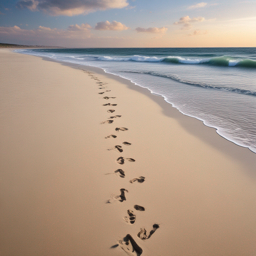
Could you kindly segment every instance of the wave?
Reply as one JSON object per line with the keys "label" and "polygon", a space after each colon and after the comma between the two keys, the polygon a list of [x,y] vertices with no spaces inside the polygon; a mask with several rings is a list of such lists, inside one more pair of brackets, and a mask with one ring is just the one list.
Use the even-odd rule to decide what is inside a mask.
{"label": "wave", "polygon": [[[239,57],[223,56],[219,56],[219,57],[214,54],[200,54],[194,55],[190,54],[191,57],[174,56],[162,57],[150,56],[145,56],[137,55],[121,57],[122,56],[102,56],[90,54],[88,55],[80,54],[80,56],[68,55],[66,57],[72,58],[80,60],[84,60],[88,59],[99,61],[117,61],[126,62],[130,61],[139,62],[152,62],[156,63],[159,62],[177,64],[188,64],[193,65],[197,64],[204,65],[208,65],[226,67],[235,67],[252,68],[256,68],[256,60]],[[20,52],[27,52],[30,50],[17,50]],[[29,53],[36,52],[38,51],[33,50]],[[48,52],[52,54],[54,52]],[[52,56],[47,56],[50,57]]]}
{"label": "wave", "polygon": [[129,61],[146,62],[160,62],[165,58],[151,57],[144,56],[135,55],[131,57],[111,57],[107,56],[97,57],[98,60],[107,61]]}
{"label": "wave", "polygon": [[163,58],[155,57],[149,57],[145,56],[136,55],[129,57],[120,57],[100,56],[96,57],[96,60],[105,61],[126,61],[147,62],[162,62],[166,63],[183,64],[204,64],[216,66],[237,67],[252,68],[256,68],[256,62],[255,60],[247,59],[237,59],[227,56],[208,58],[188,58],[177,56],[161,57]]}
{"label": "wave", "polygon": [[169,75],[161,74],[156,72],[150,71],[127,71],[123,71],[121,72],[127,73],[144,74],[149,75],[166,78],[173,80],[177,82],[193,86],[207,89],[211,89],[218,90],[235,93],[252,96],[256,96],[256,92],[254,91],[243,89],[236,88],[232,87],[228,87],[214,86],[204,83],[201,83],[190,81],[183,79],[180,78],[176,75]]}

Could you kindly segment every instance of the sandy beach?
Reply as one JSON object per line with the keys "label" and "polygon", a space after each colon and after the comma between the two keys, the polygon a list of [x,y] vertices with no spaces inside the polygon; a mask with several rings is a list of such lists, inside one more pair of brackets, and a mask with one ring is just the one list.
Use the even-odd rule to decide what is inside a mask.
{"label": "sandy beach", "polygon": [[106,74],[102,70],[90,67],[69,66],[32,56],[24,55],[0,49],[0,102],[1,106],[0,123],[0,203],[0,256],[103,256],[128,255],[163,256],[167,255],[192,256],[253,256],[256,252],[256,154],[224,139],[213,129],[205,126],[202,122],[182,114],[161,98],[121,78]]}

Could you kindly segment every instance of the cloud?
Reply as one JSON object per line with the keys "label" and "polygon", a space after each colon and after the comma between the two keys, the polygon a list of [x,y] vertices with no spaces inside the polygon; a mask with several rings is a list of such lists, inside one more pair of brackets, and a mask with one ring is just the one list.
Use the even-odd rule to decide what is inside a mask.
{"label": "cloud", "polygon": [[196,30],[192,33],[188,35],[190,36],[195,36],[208,34],[208,31],[206,30],[201,30],[197,29],[199,30]]}
{"label": "cloud", "polygon": [[179,21],[175,22],[174,25],[182,25],[181,29],[184,30],[188,30],[192,28],[192,24],[191,23],[201,22],[205,21],[205,18],[203,17],[199,17],[191,18],[188,16],[184,16],[179,19]]}
{"label": "cloud", "polygon": [[64,29],[51,28],[42,26],[40,26],[35,29],[23,29],[18,26],[8,27],[0,27],[0,37],[2,42],[25,45],[41,45],[54,47],[58,46],[69,47],[73,48],[76,47],[82,48],[89,47],[128,47],[132,45],[135,46],[140,46],[134,43],[137,41],[133,37],[129,37],[105,36],[101,37],[93,35],[92,30],[88,24],[80,24],[78,25],[72,25]]}
{"label": "cloud", "polygon": [[82,14],[86,14],[93,11],[127,7],[129,5],[127,0],[71,0],[18,0],[17,7],[21,9],[28,9],[32,11],[36,11],[37,10],[45,12],[50,14],[54,16],[63,15],[68,16],[72,16]]}
{"label": "cloud", "polygon": [[[47,27],[41,26],[39,26],[38,31],[52,31],[53,29]],[[19,27],[19,29],[20,29],[20,28]]]}
{"label": "cloud", "polygon": [[135,29],[137,32],[141,32],[144,33],[142,32],[149,33],[154,33],[165,34],[163,33],[167,32],[168,28],[164,27],[158,28],[156,27],[144,28],[139,27]]}
{"label": "cloud", "polygon": [[194,5],[188,7],[187,9],[193,9],[202,8],[206,6],[208,4],[204,2],[200,2],[202,3],[198,3]]}
{"label": "cloud", "polygon": [[126,30],[129,28],[120,22],[115,21],[111,22],[107,21],[104,22],[98,22],[95,27],[95,30],[108,30],[121,31]]}
{"label": "cloud", "polygon": [[69,29],[59,29],[40,26],[36,29],[29,30],[27,29],[21,29],[21,28],[17,26],[9,27],[0,27],[0,36],[2,37],[6,36],[20,38],[35,39],[35,38],[39,40],[42,39],[45,41],[50,38],[56,38],[60,39],[67,38],[86,38],[91,37],[91,34],[89,29],[90,25],[86,24],[83,24],[79,26],[77,25],[72,25],[67,28]]}
{"label": "cloud", "polygon": [[192,19],[188,16],[183,16],[185,17],[181,17],[178,22],[175,22],[174,25],[186,24],[196,22],[200,22],[205,21],[205,18],[204,17],[200,17],[192,18]]}
{"label": "cloud", "polygon": [[89,24],[81,24],[80,26],[76,24],[77,25],[71,25],[68,27],[68,31],[87,31],[92,28],[91,27]]}
{"label": "cloud", "polygon": [[5,14],[0,11],[0,15],[5,15]]}
{"label": "cloud", "polygon": [[192,25],[189,23],[185,23],[181,28],[181,30],[188,30],[192,29]]}
{"label": "cloud", "polygon": [[22,0],[18,2],[16,6],[21,9],[25,9],[26,8],[32,11],[36,10],[39,3],[38,1],[34,0]]}

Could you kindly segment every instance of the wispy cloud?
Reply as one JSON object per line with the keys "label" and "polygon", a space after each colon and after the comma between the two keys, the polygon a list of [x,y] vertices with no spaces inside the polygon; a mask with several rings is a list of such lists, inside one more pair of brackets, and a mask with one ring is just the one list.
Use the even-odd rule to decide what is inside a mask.
{"label": "wispy cloud", "polygon": [[188,7],[187,9],[193,9],[202,8],[208,5],[206,4],[208,3],[202,2],[200,3],[198,3],[194,5]]}
{"label": "wispy cloud", "polygon": [[126,30],[129,28],[120,22],[115,21],[111,22],[107,21],[104,22],[98,22],[95,27],[95,30],[106,30],[121,31]]}
{"label": "wispy cloud", "polygon": [[88,24],[83,24],[79,25],[75,24],[77,25],[71,25],[68,27],[68,31],[81,31],[79,32],[85,31],[89,31],[90,28],[91,30],[91,26]]}
{"label": "wispy cloud", "polygon": [[179,19],[179,21],[175,22],[174,25],[181,25],[181,29],[184,30],[188,30],[192,28],[192,23],[202,22],[206,20],[205,19],[204,17],[199,17],[191,18],[188,16],[184,16]]}
{"label": "wispy cloud", "polygon": [[158,27],[143,28],[139,27],[135,29],[137,32],[141,32],[144,33],[142,32],[149,33],[156,33],[163,34],[167,32],[168,28],[164,27],[156,28]]}
{"label": "wispy cloud", "polygon": [[127,0],[71,0],[33,0],[21,0],[17,3],[17,7],[21,9],[30,9],[32,12],[37,10],[49,13],[50,14],[56,16],[60,15],[71,16],[82,14],[85,14],[99,10],[104,10],[118,8],[123,8],[129,6]]}
{"label": "wispy cloud", "polygon": [[16,5],[18,8],[23,9],[27,8],[28,9],[32,11],[35,11],[36,10],[38,5],[39,5],[39,2],[35,0],[20,0]]}
{"label": "wispy cloud", "polygon": [[185,16],[183,17],[182,17],[178,20],[180,21],[175,22],[174,25],[179,25],[196,22],[201,22],[205,20],[205,18],[204,17],[200,17],[190,18],[189,16]]}
{"label": "wispy cloud", "polygon": [[9,35],[19,35],[25,37],[31,36],[36,37],[53,38],[54,37],[62,38],[81,37],[89,37],[91,36],[89,28],[91,26],[87,24],[83,24],[79,26],[77,25],[72,25],[70,26],[66,29],[59,29],[53,28],[53,29],[48,27],[40,26],[36,29],[29,30],[27,29],[22,29],[18,26],[8,27],[0,27],[0,35],[8,34]]}

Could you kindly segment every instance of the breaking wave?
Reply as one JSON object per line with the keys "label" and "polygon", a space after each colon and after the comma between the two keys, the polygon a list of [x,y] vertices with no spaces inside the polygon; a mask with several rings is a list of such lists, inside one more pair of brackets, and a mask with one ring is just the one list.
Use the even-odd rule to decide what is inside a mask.
{"label": "breaking wave", "polygon": [[161,62],[179,64],[204,64],[216,66],[237,67],[252,68],[256,68],[256,62],[255,60],[247,59],[237,59],[226,56],[209,58],[188,58],[176,56],[171,56],[162,58],[156,57],[151,57],[136,55],[129,57],[120,57],[100,56],[96,57],[97,60],[104,61],[126,61],[147,62]]}

